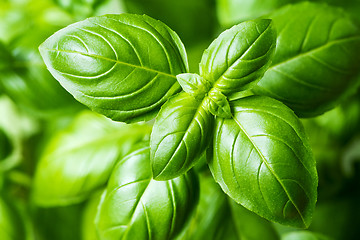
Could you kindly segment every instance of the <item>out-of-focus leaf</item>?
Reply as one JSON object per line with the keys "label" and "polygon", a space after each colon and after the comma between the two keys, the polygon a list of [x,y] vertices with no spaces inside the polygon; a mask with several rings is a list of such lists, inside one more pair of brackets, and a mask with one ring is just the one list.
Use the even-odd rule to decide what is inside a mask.
{"label": "out-of-focus leaf", "polygon": [[85,18],[91,16],[96,10],[103,1],[99,0],[70,0],[72,1],[66,0],[53,0],[54,2],[64,9],[68,11],[72,14],[76,16],[76,18]]}
{"label": "out-of-focus leaf", "polygon": [[308,231],[295,231],[297,232],[293,232],[285,234],[282,236],[281,240],[331,240],[331,238],[329,238],[320,234],[315,233]]}
{"label": "out-of-focus leaf", "polygon": [[[48,32],[53,32],[55,28],[40,28],[26,32],[25,35],[15,41],[3,51],[10,55],[7,60],[0,63],[2,70],[0,74],[0,87],[1,91],[11,97],[16,104],[22,107],[26,110],[37,113],[39,115],[46,115],[55,112],[74,107],[80,108],[78,103],[74,100],[70,94],[66,92],[47,70],[37,50],[37,46],[51,33]],[[27,34],[31,34],[29,37]]]}
{"label": "out-of-focus leaf", "polygon": [[27,115],[26,115],[17,108],[14,102],[13,102],[6,96],[2,96],[0,99],[0,117],[0,127],[1,136],[3,142],[0,148],[2,153],[2,157],[0,157],[0,172],[7,171],[14,167],[18,165],[23,158],[23,150],[22,141],[32,135],[39,131],[39,127],[36,121]]}
{"label": "out-of-focus leaf", "polygon": [[[358,239],[360,232],[358,225],[360,218],[360,208],[358,203],[360,199],[358,191],[353,190],[358,188],[360,184],[353,185],[352,183],[353,187],[348,188],[337,196],[333,196],[329,199],[324,199],[318,202],[313,217],[313,221],[308,230],[319,233],[332,238],[341,240],[344,239]],[[334,213],[337,213],[335,218]]]}
{"label": "out-of-focus leaf", "polygon": [[246,209],[232,200],[229,200],[231,209],[232,217],[236,227],[237,231],[240,235],[240,239],[251,240],[257,240],[261,239],[272,240],[279,240],[280,238],[272,225],[272,223],[260,217],[254,213]]}
{"label": "out-of-focus leaf", "polygon": [[191,215],[193,210],[197,203],[199,190],[197,176],[191,171],[177,178],[167,181],[157,181],[153,180],[150,168],[150,150],[146,141],[145,147],[139,146],[139,148],[120,160],[114,170],[108,184],[106,191],[103,195],[100,203],[96,219],[96,223],[100,239],[124,239],[122,240],[131,239],[150,239],[154,240],[161,239],[172,239],[180,232]]}
{"label": "out-of-focus leaf", "polygon": [[291,3],[297,2],[299,0],[273,0],[269,1],[257,0],[217,0],[217,16],[220,23],[223,27],[228,27],[243,21],[257,18],[270,12],[286,4]]}
{"label": "out-of-focus leaf", "polygon": [[198,43],[202,41],[207,40],[212,37],[215,30],[214,26],[216,26],[214,0],[197,0],[195,1],[191,0],[173,1],[163,0],[124,0],[124,4],[129,13],[146,14],[156,18],[167,24],[178,33],[185,42],[186,46],[190,46]]}
{"label": "out-of-focus leaf", "polygon": [[340,99],[350,91],[354,91],[352,78],[359,72],[360,40],[360,32],[358,27],[345,12],[340,9],[331,7],[324,4],[318,4],[306,2],[287,6],[272,13],[268,16],[273,20],[278,33],[276,49],[272,64],[258,83],[256,93],[269,96],[278,99],[294,110],[298,116],[307,117],[319,115],[333,107]]}
{"label": "out-of-focus leaf", "polygon": [[280,102],[270,98],[261,96],[250,96],[231,102],[234,117],[230,119],[217,118],[214,136],[214,145],[210,153],[213,152],[213,157],[209,156],[209,165],[214,178],[231,198],[248,209],[269,220],[296,227],[307,227],[310,223],[317,196],[317,175],[315,163],[308,141],[301,123],[292,111]]}
{"label": "out-of-focus leaf", "polygon": [[85,199],[96,190],[102,187],[106,182],[116,162],[130,150],[133,144],[144,139],[149,133],[150,127],[146,125],[128,125],[112,121],[103,117],[90,112],[82,112],[68,128],[54,136],[47,145],[38,164],[34,178],[33,197],[36,203],[43,206],[51,206],[66,205],[81,201]]}
{"label": "out-of-focus leaf", "polygon": [[220,240],[224,239],[239,240],[239,239],[254,240],[264,239],[269,240],[278,240],[279,238],[271,223],[266,220],[247,210],[230,199],[223,193],[219,187],[211,177],[206,175],[208,172],[201,174],[200,183],[200,200],[196,211],[188,226],[179,236],[176,240],[185,240],[189,239],[194,240],[201,240],[205,239],[212,240]]}
{"label": "out-of-focus leaf", "polygon": [[199,203],[194,214],[186,228],[183,231],[176,239],[177,240],[218,240],[237,240],[242,239],[234,224],[234,220],[232,217],[230,206],[226,195],[221,190],[219,186],[207,172],[200,175],[200,196]]}
{"label": "out-of-focus leaf", "polygon": [[59,31],[46,40],[39,48],[42,56],[48,68],[55,78],[80,102],[97,112],[118,121],[131,121],[149,119],[170,96],[180,90],[180,86],[176,80],[176,75],[188,71],[187,59],[184,47],[176,33],[162,23],[144,15],[120,14],[122,15],[106,15],[99,17],[94,17],[71,25]]}
{"label": "out-of-focus leaf", "polygon": [[100,202],[101,197],[101,193],[104,191],[100,191],[96,193],[95,193],[87,202],[83,211],[82,220],[81,230],[82,236],[81,240],[100,240],[97,236],[95,221],[95,219],[97,212],[98,206]]}
{"label": "out-of-focus leaf", "polygon": [[210,130],[213,126],[214,118],[207,110],[202,102],[185,92],[182,92],[169,100],[161,109],[156,119],[151,135],[151,165],[154,179],[159,180],[167,180],[179,176],[189,170],[195,164],[210,142],[211,134]]}
{"label": "out-of-focus leaf", "polygon": [[347,177],[353,177],[355,174],[355,164],[359,162],[360,160],[360,136],[358,135],[352,139],[352,141],[344,148],[344,152],[342,153],[341,162],[342,169],[344,173]]}
{"label": "out-of-focus leaf", "polygon": [[315,118],[314,119],[315,123],[320,127],[328,132],[332,136],[338,139],[338,140],[346,142],[359,132],[360,128],[359,121],[360,123],[360,94],[358,94],[344,101],[337,107]]}
{"label": "out-of-focus leaf", "polygon": [[33,222],[35,230],[35,240],[62,240],[66,239],[73,240],[81,239],[81,220],[83,208],[84,208],[82,204],[73,205],[64,207],[44,208],[38,208],[34,210]]}
{"label": "out-of-focus leaf", "polygon": [[20,221],[19,215],[17,214],[16,210],[5,201],[1,195],[0,200],[0,236],[1,240],[21,240],[25,238],[25,236],[24,227]]}
{"label": "out-of-focus leaf", "polygon": [[10,169],[16,165],[19,162],[20,158],[18,150],[19,145],[14,146],[15,144],[15,140],[10,139],[8,135],[0,125],[0,174],[1,174],[5,171]]}

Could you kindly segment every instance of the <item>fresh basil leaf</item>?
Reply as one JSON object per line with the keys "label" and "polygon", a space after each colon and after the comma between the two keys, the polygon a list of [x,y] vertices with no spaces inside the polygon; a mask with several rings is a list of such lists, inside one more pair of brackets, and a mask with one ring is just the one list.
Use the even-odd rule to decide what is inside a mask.
{"label": "fresh basil leaf", "polygon": [[209,112],[216,116],[223,118],[230,118],[232,117],[231,110],[228,100],[222,93],[215,88],[209,92],[205,101],[208,108]]}
{"label": "fresh basil leaf", "polygon": [[194,207],[197,203],[199,189],[198,188],[197,176],[192,171],[177,178],[167,181],[156,181],[152,179],[152,174],[150,168],[150,152],[147,142],[144,147],[140,147],[119,161],[114,170],[110,179],[106,190],[101,199],[96,219],[96,223],[100,239],[150,239],[154,240],[159,239],[173,239],[181,230],[191,214]]}
{"label": "fresh basil leaf", "polygon": [[256,90],[257,94],[266,95],[278,99],[295,111],[298,116],[305,117],[316,116],[330,109],[353,85],[351,79],[359,72],[360,32],[358,26],[340,9],[321,4],[305,2],[288,6],[274,12],[269,16],[273,21],[279,33],[277,40],[277,45],[272,64],[258,84]]}
{"label": "fresh basil leaf", "polygon": [[176,80],[176,75],[188,71],[188,66],[186,54],[184,47],[176,33],[162,23],[144,15],[120,14],[122,15],[106,15],[87,19],[64,28],[47,39],[39,48],[46,65],[55,78],[80,102],[97,112],[117,121],[130,121],[134,118],[138,120],[147,119],[149,113],[151,117],[169,97],[181,89]]}
{"label": "fresh basil leaf", "polygon": [[259,19],[241,23],[221,33],[219,37],[210,44],[209,48],[204,53],[200,65],[200,75],[212,83],[214,88],[218,89],[225,95],[250,88],[262,77],[270,62],[269,61],[272,55],[275,44],[276,35],[272,25],[271,20],[265,19]]}
{"label": "fresh basil leaf", "polygon": [[48,144],[45,149],[38,164],[34,179],[33,192],[34,201],[39,205],[46,206],[53,206],[66,205],[82,201],[87,198],[96,190],[102,187],[107,181],[116,162],[129,152],[134,144],[144,139],[145,135],[149,135],[149,127],[145,125],[128,125],[112,121],[102,116],[95,115],[90,112],[84,112],[75,118],[74,122],[66,129],[53,137]]}
{"label": "fresh basil leaf", "polygon": [[207,110],[202,101],[198,100],[183,91],[169,100],[161,109],[156,118],[151,135],[151,163],[154,180],[167,180],[179,176],[189,170],[195,164],[210,142],[211,132],[210,130],[213,124],[213,116]]}
{"label": "fresh basil leaf", "polygon": [[209,164],[214,177],[221,186],[224,192],[237,202],[246,208],[269,220],[296,227],[309,227],[317,196],[317,176],[315,163],[302,124],[292,111],[281,103],[271,98],[260,96],[252,96],[240,99],[231,103],[234,119],[225,119],[217,118],[214,138],[213,157],[210,156]]}
{"label": "fresh basil leaf", "polygon": [[196,98],[203,99],[206,94],[208,93],[212,86],[211,85],[208,81],[197,74],[189,73],[184,73],[176,76],[179,83],[184,91],[189,94],[194,96]]}
{"label": "fresh basil leaf", "polygon": [[309,231],[294,231],[296,232],[291,232],[283,235],[281,239],[282,240],[331,240],[331,238],[329,238],[321,234],[314,233]]}

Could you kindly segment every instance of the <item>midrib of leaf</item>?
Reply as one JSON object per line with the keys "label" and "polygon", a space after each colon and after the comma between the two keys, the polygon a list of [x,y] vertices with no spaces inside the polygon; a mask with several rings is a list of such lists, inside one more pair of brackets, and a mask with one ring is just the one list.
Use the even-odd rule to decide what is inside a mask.
{"label": "midrib of leaf", "polygon": [[[227,71],[226,69],[223,74],[215,81],[214,86],[218,84],[219,79],[226,78],[225,76],[228,70],[233,67],[233,66],[237,64],[238,60],[242,59],[242,57],[246,55],[252,48],[254,45],[259,39],[269,28],[270,24],[269,24],[263,32],[256,37],[256,38],[243,54],[236,59],[231,65],[227,67]],[[267,51],[265,54],[266,54],[269,52]],[[257,31],[259,34],[258,28]],[[229,45],[228,49],[230,47]],[[227,60],[226,60],[227,62],[229,61]],[[233,39],[232,40],[233,42]]]}
{"label": "midrib of leaf", "polygon": [[150,220],[146,206],[141,202],[140,202],[142,206],[145,216],[147,227],[149,240],[152,240],[152,236],[151,229]]}
{"label": "midrib of leaf", "polygon": [[336,40],[328,42],[326,44],[313,49],[307,52],[302,53],[294,56],[276,64],[269,67],[268,71],[273,68],[275,68],[279,66],[287,63],[297,58],[298,58],[315,53],[315,52],[320,51],[329,46],[345,42],[352,41],[357,39],[360,40],[360,36],[356,36],[352,37],[343,39]]}
{"label": "midrib of leaf", "polygon": [[[164,172],[169,165],[171,161],[172,161],[174,156],[178,151],[179,150],[181,145],[184,143],[185,145],[186,150],[188,149],[186,145],[186,141],[185,140],[188,134],[189,134],[188,129],[189,131],[190,126],[196,122],[198,125],[198,122],[194,119],[198,116],[199,112],[199,109],[201,109],[205,103],[205,99],[207,98],[204,98],[197,108],[193,117],[191,121],[184,132],[184,134],[179,143],[177,147],[173,153],[170,159],[163,169],[158,175],[159,176]],[[183,163],[180,169],[182,169],[187,162],[188,162],[187,157],[188,159],[188,150],[186,153],[186,158]],[[201,128],[201,125],[198,126]],[[157,147],[158,150],[158,147],[160,144]],[[190,114],[189,112],[188,115]],[[185,97],[184,99],[186,99]],[[177,132],[179,132],[178,130]]]}
{"label": "midrib of leaf", "polygon": [[60,49],[53,49],[44,47],[40,47],[43,49],[48,51],[59,52],[74,54],[80,54],[89,57],[101,59],[107,61],[114,62],[118,64],[127,66],[129,67],[142,69],[146,71],[152,72],[166,76],[172,78],[176,79],[176,75],[174,75],[167,73],[163,72],[153,69],[143,66],[136,65],[121,61],[113,59],[98,55],[94,54],[85,53],[77,51],[64,50]]}
{"label": "midrib of leaf", "polygon": [[270,166],[265,157],[260,150],[256,144],[255,144],[250,136],[238,120],[234,117],[233,118],[235,122],[236,122],[239,127],[244,133],[251,143],[256,151],[259,155],[267,167],[267,168],[276,179],[281,186],[288,198],[296,209],[304,224],[304,226],[306,226],[306,222],[299,209],[297,205],[295,204],[287,190],[283,184],[281,180]]}
{"label": "midrib of leaf", "polygon": [[142,200],[142,199],[145,194],[145,193],[151,182],[151,179],[147,180],[149,181],[147,185],[144,189],[144,190],[141,195],[137,202],[135,204],[135,208],[130,218],[130,220],[126,226],[126,229],[124,233],[121,238],[121,240],[123,240],[128,233],[130,229],[130,225],[133,221],[133,219],[135,215],[136,210],[137,210],[141,203],[141,207],[143,204],[141,200]]}

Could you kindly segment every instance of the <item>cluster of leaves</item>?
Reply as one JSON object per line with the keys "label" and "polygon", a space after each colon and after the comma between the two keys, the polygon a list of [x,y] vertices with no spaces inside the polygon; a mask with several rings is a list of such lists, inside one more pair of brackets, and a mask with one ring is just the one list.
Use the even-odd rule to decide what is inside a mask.
{"label": "cluster of leaves", "polygon": [[174,2],[170,1],[110,0],[106,1],[20,0],[0,3],[0,33],[9,32],[0,36],[0,108],[0,131],[0,239],[176,239],[280,239],[284,240],[331,239],[356,239],[358,234],[356,225],[360,219],[357,161],[360,157],[359,148],[360,95],[357,91],[359,69],[360,29],[351,14],[359,7],[353,2],[343,5],[335,0],[328,4],[303,2],[285,6],[289,1],[277,0],[262,5],[257,1],[231,0]]}

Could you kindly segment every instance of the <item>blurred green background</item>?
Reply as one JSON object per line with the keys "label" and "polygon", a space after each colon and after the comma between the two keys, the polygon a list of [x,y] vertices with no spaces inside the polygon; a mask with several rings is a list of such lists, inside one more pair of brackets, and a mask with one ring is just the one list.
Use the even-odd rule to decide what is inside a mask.
{"label": "blurred green background", "polygon": [[[284,5],[300,1],[292,0],[115,0],[0,0],[0,239],[52,240],[95,239],[93,220],[100,192],[93,193],[74,203],[61,206],[46,208],[37,205],[33,200],[33,180],[39,160],[43,157],[45,150],[65,134],[75,134],[78,140],[101,135],[105,127],[109,127],[109,120],[89,112],[61,87],[47,70],[38,52],[38,46],[48,37],[56,31],[72,23],[89,17],[112,13],[131,13],[146,14],[165,23],[179,34],[185,45],[189,59],[191,72],[198,72],[198,64],[205,49],[221,31],[239,22],[260,17]],[[355,94],[345,99],[335,108],[319,117],[302,120],[307,131],[317,163],[319,177],[318,202],[313,221],[308,231],[302,231],[274,224],[269,228],[261,228],[263,219],[253,215],[245,209],[236,209],[214,183],[208,172],[206,167],[198,167],[197,171],[201,172],[201,194],[199,207],[187,233],[182,234],[178,239],[241,239],[269,239],[299,240],[322,239],[359,239],[360,233],[360,140],[360,92],[354,89]],[[326,0],[329,5],[340,7],[353,16],[355,22],[360,22],[360,0]],[[89,128],[86,134],[71,133],[71,127],[76,124],[77,118],[82,118],[83,123],[95,121],[104,127]],[[239,231],[255,233],[263,231],[263,235],[233,235]],[[124,128],[120,125],[111,128]]]}

